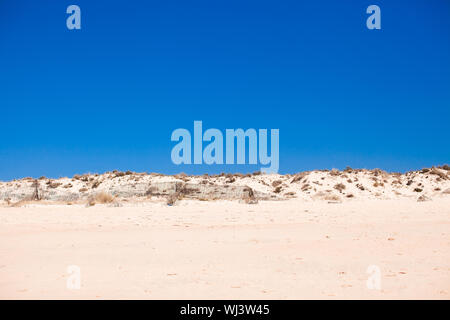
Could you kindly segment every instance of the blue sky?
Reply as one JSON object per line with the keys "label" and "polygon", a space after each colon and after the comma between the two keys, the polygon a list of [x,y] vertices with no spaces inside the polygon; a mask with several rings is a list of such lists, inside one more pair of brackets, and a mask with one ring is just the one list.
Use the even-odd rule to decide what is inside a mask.
{"label": "blue sky", "polygon": [[[174,165],[169,157],[174,143],[169,140],[175,128],[193,129],[193,120],[203,120],[203,128],[256,128],[280,128],[280,173],[289,173],[313,169],[354,167],[379,168],[391,171],[403,171],[450,162],[450,2],[445,0],[393,1],[253,1],[249,0],[161,1],[50,1],[0,0],[0,179],[5,180],[27,176],[70,176],[76,173],[109,171],[114,169],[170,173],[184,172],[189,173],[250,172],[260,169],[259,165]],[[66,9],[72,3],[81,7],[82,30],[66,29]],[[373,3],[381,8],[381,30],[367,30],[365,9]]]}

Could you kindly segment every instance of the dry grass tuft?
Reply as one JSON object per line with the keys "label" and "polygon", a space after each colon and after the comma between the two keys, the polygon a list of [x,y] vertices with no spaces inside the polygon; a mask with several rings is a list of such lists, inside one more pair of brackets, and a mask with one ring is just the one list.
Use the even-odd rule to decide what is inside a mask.
{"label": "dry grass tuft", "polygon": [[113,196],[107,193],[103,192],[100,192],[96,194],[95,197],[96,202],[103,204],[108,203],[109,203],[113,202],[114,198]]}
{"label": "dry grass tuft", "polygon": [[335,195],[326,195],[324,198],[324,200],[331,201],[341,201],[341,198],[339,196]]}
{"label": "dry grass tuft", "polygon": [[100,193],[95,194],[95,196],[89,196],[87,200],[86,207],[94,206],[96,203],[103,204],[111,203],[113,202],[115,198],[111,195],[107,193],[103,192],[98,192]]}

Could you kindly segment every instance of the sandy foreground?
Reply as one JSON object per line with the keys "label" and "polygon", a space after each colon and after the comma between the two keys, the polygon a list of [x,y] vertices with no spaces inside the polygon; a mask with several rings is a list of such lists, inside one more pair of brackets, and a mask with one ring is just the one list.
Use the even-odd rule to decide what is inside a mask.
{"label": "sandy foreground", "polygon": [[[121,207],[70,205],[47,205],[31,204],[20,207],[0,207],[0,298],[5,299],[279,299],[450,299],[450,195],[423,202],[412,199],[380,200],[355,200],[338,203],[292,199],[284,201],[266,201],[251,205],[233,201],[208,201],[184,200],[171,207],[161,201],[150,201],[127,203]],[[81,289],[68,289],[67,284],[72,275],[67,268],[73,265],[80,267]],[[367,288],[367,279],[377,274],[367,272],[371,265],[380,271],[380,290]]]}

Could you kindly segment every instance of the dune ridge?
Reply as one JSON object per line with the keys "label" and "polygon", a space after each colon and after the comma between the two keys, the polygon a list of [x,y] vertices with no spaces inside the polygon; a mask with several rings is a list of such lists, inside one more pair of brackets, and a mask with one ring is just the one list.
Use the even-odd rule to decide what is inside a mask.
{"label": "dune ridge", "polygon": [[170,206],[183,199],[190,199],[206,201],[217,200],[240,200],[250,204],[266,200],[285,200],[295,198],[306,201],[322,200],[332,202],[350,201],[354,199],[393,199],[406,198],[418,201],[427,201],[437,197],[444,197],[450,194],[450,167],[446,165],[402,173],[391,173],[378,169],[353,169],[348,167],[344,170],[316,170],[284,175],[255,173],[251,174],[228,174],[193,176],[183,174],[171,175],[114,171],[101,174],[91,174],[75,175],[71,178],[50,179],[43,177],[38,179],[28,178],[4,182],[0,182],[0,205],[19,205],[27,201],[56,202],[65,202],[69,204],[84,202],[95,204],[95,199],[101,198],[100,203],[118,203],[129,200],[142,201],[153,199],[165,199]]}

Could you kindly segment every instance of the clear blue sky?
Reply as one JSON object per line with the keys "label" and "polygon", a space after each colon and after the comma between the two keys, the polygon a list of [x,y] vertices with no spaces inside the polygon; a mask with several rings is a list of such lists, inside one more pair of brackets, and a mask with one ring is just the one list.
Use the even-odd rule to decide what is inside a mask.
{"label": "clear blue sky", "polygon": [[[170,153],[174,143],[170,141],[171,132],[178,127],[192,130],[194,120],[202,120],[204,128],[280,128],[280,173],[289,173],[312,169],[353,167],[380,168],[391,171],[403,171],[450,162],[450,2],[446,0],[300,1],[229,0],[101,1],[0,0],[0,179],[5,180],[27,176],[70,176],[76,173],[109,171],[114,169],[170,173],[253,172],[261,166],[177,166],[171,163]],[[82,30],[72,32],[66,28],[66,7],[71,4],[80,5],[82,13]],[[381,6],[382,30],[367,30],[365,9],[372,4]]]}

